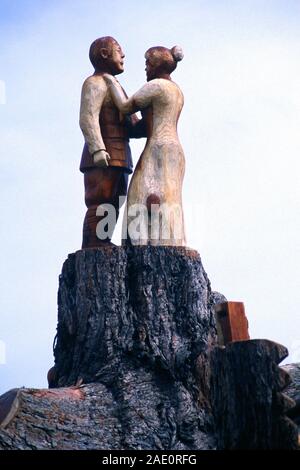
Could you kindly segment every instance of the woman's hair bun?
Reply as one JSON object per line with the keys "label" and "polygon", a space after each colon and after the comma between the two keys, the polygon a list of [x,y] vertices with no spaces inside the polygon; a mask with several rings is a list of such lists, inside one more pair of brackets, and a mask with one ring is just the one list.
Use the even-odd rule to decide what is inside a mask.
{"label": "woman's hair bun", "polygon": [[182,60],[184,56],[182,48],[179,46],[177,45],[173,47],[172,46],[171,53],[175,61],[177,62]]}

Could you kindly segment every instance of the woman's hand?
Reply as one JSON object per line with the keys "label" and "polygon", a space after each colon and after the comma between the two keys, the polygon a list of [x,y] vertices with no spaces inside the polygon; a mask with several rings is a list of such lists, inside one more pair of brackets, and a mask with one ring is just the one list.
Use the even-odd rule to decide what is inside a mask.
{"label": "woman's hand", "polygon": [[104,79],[107,84],[107,85],[111,85],[118,84],[118,82],[116,78],[112,75],[105,73],[104,72],[103,77]]}

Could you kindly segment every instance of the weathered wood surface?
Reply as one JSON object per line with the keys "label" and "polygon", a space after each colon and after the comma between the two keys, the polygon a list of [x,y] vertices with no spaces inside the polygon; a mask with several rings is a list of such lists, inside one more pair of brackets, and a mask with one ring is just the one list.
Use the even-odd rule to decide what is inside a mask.
{"label": "weathered wood surface", "polygon": [[295,402],[282,392],[292,381],[290,375],[277,365],[288,355],[287,349],[283,346],[268,340],[250,340],[230,343],[225,347],[215,348],[212,353],[211,375],[211,398],[217,433],[217,445],[219,449],[297,449],[298,443],[298,433],[296,424],[286,416],[287,411],[295,408]]}
{"label": "weathered wood surface", "polygon": [[[290,448],[295,444],[296,428],[286,415],[294,410],[293,403],[280,392],[290,381],[288,374],[276,366],[286,354],[286,348],[268,341],[246,341],[230,344],[224,349],[217,347],[213,305],[226,299],[220,294],[211,292],[210,284],[197,253],[183,248],[149,247],[129,248],[113,247],[80,251],[69,256],[63,267],[58,296],[58,333],[55,348],[56,369],[51,374],[52,389],[48,390],[15,389],[0,397],[0,449],[145,449],[178,450],[224,448],[275,448],[279,441],[281,447]],[[299,368],[295,375],[299,379]]]}
{"label": "weathered wood surface", "polygon": [[[5,428],[0,430],[0,449],[157,449],[187,449],[194,446],[198,448],[210,448],[214,440],[201,430],[196,431],[197,417],[195,408],[193,414],[187,412],[192,403],[182,386],[181,396],[168,396],[168,381],[159,386],[154,384],[149,373],[145,372],[137,375],[128,373],[126,379],[128,384],[116,394],[113,388],[99,383],[89,384],[85,386],[43,390],[19,389],[14,405],[14,413],[6,423]],[[180,405],[176,412],[176,400],[180,400]],[[192,440],[197,434],[197,442]],[[136,407],[130,406],[133,401]]]}
{"label": "weathered wood surface", "polygon": [[[28,390],[19,392],[19,398],[24,404],[18,416],[11,421],[0,440],[0,447],[6,445],[7,436],[16,433],[27,434],[26,440],[16,440],[14,445],[28,447],[84,448],[155,449],[206,449],[215,447],[212,419],[208,404],[208,353],[215,341],[215,331],[213,304],[225,298],[219,294],[212,294],[209,281],[197,252],[182,248],[160,247],[136,247],[132,248],[112,247],[80,251],[71,255],[64,264],[60,280],[58,299],[58,325],[55,349],[55,371],[52,375],[52,387],[63,387],[89,383],[70,395],[70,388],[52,389],[56,394]],[[42,438],[31,437],[30,422],[40,430]],[[24,421],[24,413],[31,418]],[[207,367],[198,367],[201,362]]]}
{"label": "weathered wood surface", "polygon": [[285,391],[288,396],[295,401],[295,407],[289,410],[287,414],[295,422],[298,427],[299,444],[300,446],[300,363],[296,364],[289,364],[281,367],[290,374],[292,381]]}
{"label": "weathered wood surface", "polygon": [[[18,389],[9,392],[0,398],[0,408],[4,411],[3,400],[10,406],[5,407],[6,414],[1,415],[0,436],[0,449],[121,449],[127,446],[123,431],[122,424],[126,418],[122,416],[123,409],[108,388],[102,384],[96,383],[81,386],[48,390]],[[136,423],[136,429],[141,439],[155,429],[155,421],[147,421],[147,417],[143,415],[137,407],[134,419]],[[299,394],[299,387],[297,396],[294,391],[297,383],[300,384],[300,363],[282,367],[288,370],[295,382],[288,386],[285,393],[296,399]],[[167,441],[167,435],[163,441],[161,433],[159,439],[156,438],[155,449]],[[212,430],[211,431],[210,443],[214,441]],[[169,415],[165,414],[166,423]],[[136,385],[132,381],[132,387]],[[145,391],[148,384],[145,383]]]}
{"label": "weathered wood surface", "polygon": [[207,350],[215,340],[216,331],[212,306],[218,299],[217,295],[211,293],[210,283],[204,270],[198,253],[184,248],[158,247],[139,247],[129,248],[114,247],[110,248],[79,251],[71,255],[64,264],[60,280],[58,299],[58,320],[57,339],[54,351],[55,355],[56,386],[75,385],[78,381],[112,383],[124,371],[128,368],[146,367],[163,373],[186,384],[192,390],[195,384],[194,368],[196,360],[201,353],[206,354]]}
{"label": "weathered wood surface", "polygon": [[248,330],[248,320],[245,314],[245,310],[243,302],[230,301],[221,303],[215,306],[216,318],[216,322],[218,341],[219,346],[223,346],[230,342],[236,341],[249,340],[250,338]]}

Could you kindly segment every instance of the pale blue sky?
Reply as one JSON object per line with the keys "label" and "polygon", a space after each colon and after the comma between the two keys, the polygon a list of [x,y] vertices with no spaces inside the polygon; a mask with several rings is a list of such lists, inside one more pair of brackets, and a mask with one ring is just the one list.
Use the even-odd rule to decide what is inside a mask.
{"label": "pale blue sky", "polygon": [[[185,105],[179,124],[179,133],[186,157],[184,197],[188,244],[199,251],[213,287],[226,295],[228,299],[244,301],[250,324],[251,336],[276,340],[288,346],[291,352],[290,361],[300,361],[299,278],[299,219],[300,89],[300,2],[283,0],[197,1],[101,1],[97,0],[47,1],[0,0],[0,31],[1,57],[0,78],[6,85],[6,105],[0,105],[1,224],[0,309],[1,320],[0,341],[5,342],[6,362],[0,366],[0,393],[17,386],[46,387],[46,373],[52,364],[52,343],[56,328],[58,276],[67,254],[80,248],[82,223],[84,212],[82,176],[78,170],[83,139],[78,124],[79,99],[82,82],[92,71],[88,58],[89,45],[97,36],[114,35],[126,51],[125,72],[119,79],[129,95],[145,82],[144,51],[154,45],[181,45],[186,55],[173,76],[185,94]],[[144,144],[132,142],[135,162]]]}

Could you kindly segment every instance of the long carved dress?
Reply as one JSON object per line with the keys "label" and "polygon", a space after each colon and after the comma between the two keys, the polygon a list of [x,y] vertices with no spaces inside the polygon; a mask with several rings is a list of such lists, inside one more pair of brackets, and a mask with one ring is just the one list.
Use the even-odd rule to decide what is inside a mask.
{"label": "long carved dress", "polygon": [[118,85],[112,85],[112,93],[121,111],[125,113],[131,113],[141,109],[147,124],[147,141],[136,167],[129,186],[127,201],[123,224],[123,237],[133,245],[162,245],[185,246],[185,235],[182,202],[182,185],[185,167],[185,160],[183,150],[179,141],[177,131],[177,123],[183,106],[184,100],[181,90],[173,81],[165,79],[154,79],[145,84],[140,90],[127,100],[121,99],[117,89]]}

